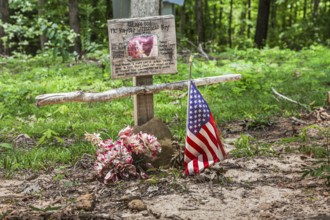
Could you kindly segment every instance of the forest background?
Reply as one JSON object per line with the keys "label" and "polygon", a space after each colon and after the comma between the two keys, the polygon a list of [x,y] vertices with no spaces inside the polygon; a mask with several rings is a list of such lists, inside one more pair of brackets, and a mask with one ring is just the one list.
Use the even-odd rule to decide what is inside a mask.
{"label": "forest background", "polygon": [[[175,11],[179,49],[189,48],[200,43],[206,52],[219,52],[229,48],[235,48],[242,49],[256,46],[260,48],[264,46],[286,48],[297,50],[316,44],[329,45],[330,33],[330,0],[240,0],[236,1],[230,0],[196,0],[194,1],[185,1],[184,6],[177,6]],[[0,0],[0,43],[0,53],[4,55],[12,55],[16,53],[36,54],[43,50],[51,50],[55,53],[66,58],[69,52],[76,51],[77,55],[85,54],[100,49],[108,48],[107,20],[113,18],[112,0],[97,0],[93,1],[79,0]]]}

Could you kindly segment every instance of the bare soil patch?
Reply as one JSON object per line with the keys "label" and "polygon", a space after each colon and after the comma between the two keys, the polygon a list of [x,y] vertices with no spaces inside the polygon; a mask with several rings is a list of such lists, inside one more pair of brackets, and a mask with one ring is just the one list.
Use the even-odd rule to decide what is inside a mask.
{"label": "bare soil patch", "polygon": [[[230,158],[197,176],[191,177],[183,177],[180,171],[174,169],[156,170],[149,180],[135,180],[111,184],[106,186],[93,176],[93,157],[86,155],[73,167],[55,167],[49,170],[37,173],[18,173],[11,179],[0,178],[0,215],[4,219],[330,219],[330,188],[325,184],[325,180],[307,177],[302,179],[302,170],[313,165],[317,159],[310,154],[302,154],[298,152],[285,152],[285,145],[280,140],[284,137],[292,137],[299,134],[306,125],[294,119],[279,118],[274,120],[270,123],[259,126],[248,121],[234,122],[223,126],[223,135],[228,149],[234,149],[232,142],[241,134],[249,134],[259,141],[270,143],[277,153],[272,157],[260,156],[248,158]],[[321,127],[330,127],[329,119],[317,122],[311,118],[303,120],[308,124],[318,123]],[[324,145],[324,140],[311,132],[313,144]],[[301,143],[297,142],[289,145],[298,149]]]}

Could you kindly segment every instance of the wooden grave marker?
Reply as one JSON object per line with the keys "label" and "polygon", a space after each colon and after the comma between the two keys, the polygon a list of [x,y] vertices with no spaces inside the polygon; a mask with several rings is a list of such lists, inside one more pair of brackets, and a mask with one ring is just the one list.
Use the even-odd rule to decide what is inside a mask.
{"label": "wooden grave marker", "polygon": [[[168,74],[177,73],[177,55],[176,44],[175,21],[173,14],[165,16],[155,16],[139,18],[115,19],[108,21],[109,45],[111,56],[111,73],[112,79],[133,77],[133,86],[153,85],[152,75],[161,74]],[[153,94],[139,94],[134,96],[134,117],[135,125],[142,125],[154,117],[154,111]],[[153,14],[157,14],[159,10],[146,10]],[[136,14],[132,16],[138,16],[141,14]]]}
{"label": "wooden grave marker", "polygon": [[135,77],[150,75],[162,74],[177,73],[177,54],[176,45],[175,22],[173,15],[169,15],[165,16],[161,16],[138,18],[108,20],[109,43],[111,62],[111,76],[113,79]]}

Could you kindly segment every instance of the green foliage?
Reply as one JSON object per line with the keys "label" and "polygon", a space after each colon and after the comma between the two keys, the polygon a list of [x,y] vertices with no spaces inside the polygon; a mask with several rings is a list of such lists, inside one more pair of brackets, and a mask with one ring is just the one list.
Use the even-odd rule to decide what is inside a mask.
{"label": "green foliage", "polygon": [[319,131],[322,129],[317,125],[309,125],[311,126],[304,127],[301,131],[300,135],[299,135],[301,139],[301,141],[306,142],[308,141],[308,131],[312,129],[317,129]]}
{"label": "green foliage", "polygon": [[86,143],[79,142],[69,148],[65,148],[56,146],[48,147],[36,147],[29,151],[26,151],[17,149],[13,149],[9,151],[4,155],[0,155],[0,167],[6,170],[8,174],[9,174],[17,170],[26,169],[37,170],[44,169],[50,166],[53,166],[57,164],[69,164],[73,165],[83,154],[95,154],[95,149],[93,146],[85,144]]}
{"label": "green foliage", "polygon": [[263,155],[273,155],[275,152],[273,148],[268,144],[264,143],[251,143],[255,140],[252,136],[248,135],[241,135],[240,138],[235,141],[234,146],[235,144],[235,149],[230,152],[230,154],[234,157],[240,158],[241,157],[251,157]]}
{"label": "green foliage", "polygon": [[54,139],[58,142],[62,144],[64,143],[64,140],[60,138],[58,133],[50,129],[48,129],[43,132],[43,135],[39,140],[37,144],[38,146],[44,144],[48,141],[52,141]]}
{"label": "green foliage", "polygon": [[314,165],[310,167],[308,167],[303,171],[303,177],[310,176],[322,179],[326,179],[327,180],[327,184],[330,185],[330,129],[328,128],[319,128],[319,135],[325,137],[326,141],[325,146],[322,148],[318,150],[313,152],[316,156],[316,158],[320,158],[314,163]]}
{"label": "green foliage", "polygon": [[0,149],[7,150],[12,150],[13,148],[11,144],[7,143],[0,143]]}
{"label": "green foliage", "polygon": [[68,49],[74,45],[74,40],[78,35],[71,29],[66,25],[62,23],[59,23],[59,24],[40,18],[37,21],[38,25],[40,29],[41,33],[44,33],[48,40],[45,44],[45,50],[49,49],[52,53],[54,57],[61,56],[64,62],[65,61],[69,58],[70,53]]}
{"label": "green foliage", "polygon": [[[195,1],[186,1],[184,7],[176,6],[176,28],[180,39],[179,50],[188,50],[199,53],[197,48],[187,41],[197,44],[202,43],[204,50],[209,53],[216,53],[227,50],[230,40],[232,44],[232,48],[243,49],[255,47],[253,41],[256,30],[258,7],[257,1],[252,1],[250,9],[246,1],[233,1],[233,17],[229,18],[231,0],[209,0],[204,2],[202,8],[197,11],[202,12],[203,21],[200,25],[204,27],[203,34],[205,38],[204,42],[199,42],[197,35],[197,21]],[[70,47],[76,34],[70,28],[68,16],[69,9],[67,1],[61,0],[52,0],[40,5],[40,1],[32,0],[9,0],[10,18],[8,23],[0,23],[0,26],[4,27],[7,36],[2,36],[2,40],[9,48],[12,55],[19,53],[35,54],[39,49],[48,50],[55,54],[59,54],[63,59],[67,59],[70,54]],[[327,1],[315,1],[309,2],[305,0],[289,1],[278,0],[271,3],[269,21],[267,44],[272,47],[288,48],[298,50],[309,46],[318,44],[329,45],[330,30],[329,25],[330,19]],[[92,52],[96,50],[108,48],[107,20],[112,18],[112,1],[92,1],[80,0],[78,9],[80,30],[79,36],[82,42],[82,47],[85,52]],[[48,37],[47,47],[41,49],[39,39],[43,33]],[[231,40],[229,38],[229,32],[231,32]]]}
{"label": "green foliage", "polygon": [[[81,62],[75,64],[72,58],[63,63],[60,57],[53,57],[53,53],[43,52],[33,57],[25,55],[0,59],[0,79],[0,143],[9,143],[20,134],[27,134],[40,145],[30,152],[38,155],[33,163],[35,157],[27,153],[15,154],[13,150],[0,147],[0,151],[6,154],[0,153],[0,168],[12,170],[22,169],[25,165],[27,169],[41,169],[49,164],[47,161],[63,161],[67,164],[70,159],[68,148],[63,147],[61,140],[73,139],[76,144],[69,147],[77,150],[74,155],[82,155],[79,151],[79,144],[85,132],[99,132],[104,138],[116,136],[125,125],[133,125],[133,97],[128,97],[109,102],[91,103],[70,103],[46,106],[38,108],[35,104],[35,97],[40,94],[66,92],[81,90],[92,92],[99,92],[132,85],[132,79],[120,80],[111,80],[107,51],[95,51],[87,56],[100,60],[104,66]],[[272,123],[272,116],[288,116],[297,115],[303,109],[291,103],[278,101],[272,96],[271,87],[275,88],[280,92],[302,103],[314,103],[315,107],[324,105],[324,97],[329,88],[330,70],[330,56],[329,49],[321,46],[314,46],[297,52],[288,50],[281,50],[277,48],[260,50],[253,49],[243,50],[230,50],[217,56],[218,60],[204,61],[195,59],[193,64],[192,79],[231,73],[242,73],[243,80],[201,87],[199,89],[208,103],[213,115],[220,126],[224,122],[235,120],[247,120],[250,129],[264,129]],[[171,131],[177,138],[182,140],[185,136],[187,99],[187,91],[163,91],[154,95],[155,117],[161,118],[169,127]],[[179,59],[178,70],[179,74],[154,76],[154,84],[179,81],[188,79],[189,64]],[[44,156],[45,149],[50,150],[49,157],[55,156],[49,159]],[[262,151],[260,145],[257,152]]]}

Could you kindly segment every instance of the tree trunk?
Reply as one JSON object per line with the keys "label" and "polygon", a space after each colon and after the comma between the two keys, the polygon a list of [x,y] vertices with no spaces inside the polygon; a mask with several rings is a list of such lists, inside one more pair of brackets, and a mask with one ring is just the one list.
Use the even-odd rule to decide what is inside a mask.
{"label": "tree trunk", "polygon": [[195,0],[195,5],[196,21],[198,37],[198,42],[200,43],[204,42],[204,36],[203,19],[203,13],[202,0]]}
{"label": "tree trunk", "polygon": [[248,23],[249,21],[248,25],[247,34],[248,40],[250,37],[251,27],[252,27],[250,23],[251,21],[251,9],[252,11],[251,4],[251,0],[247,0],[248,4],[247,2],[248,6]]}
{"label": "tree trunk", "polygon": [[222,28],[223,14],[223,2],[224,1],[220,0],[220,5],[219,20],[219,26],[220,32]]}
{"label": "tree trunk", "polygon": [[[71,29],[73,29],[74,32],[79,35],[80,33],[80,29],[78,11],[78,0],[69,0],[69,21]],[[74,41],[74,50],[80,57],[81,55],[81,41],[80,36],[77,36]]]}
{"label": "tree trunk", "polygon": [[185,7],[186,3],[183,3],[185,4],[181,7],[180,12],[180,33],[183,34],[184,34],[185,25],[186,19]]}
{"label": "tree trunk", "polygon": [[[46,0],[38,0],[38,16],[41,18],[43,18],[45,14],[45,8]],[[42,33],[40,36],[39,40],[40,42],[40,49],[44,50],[44,45],[47,41],[47,37],[46,37],[45,33]]]}
{"label": "tree trunk", "polygon": [[287,26],[291,27],[292,26],[293,14],[293,4],[295,3],[291,2],[290,4],[289,19],[289,25]]}
{"label": "tree trunk", "polygon": [[[8,0],[0,0],[0,20],[4,23],[8,23],[9,21],[9,4]],[[6,34],[3,28],[0,25],[0,55],[9,55],[9,50],[7,44],[8,46],[8,38],[7,41],[5,44],[2,40],[2,38],[6,36]]]}
{"label": "tree trunk", "polygon": [[307,6],[307,0],[304,0],[303,11],[303,20],[306,20]]}
{"label": "tree trunk", "polygon": [[269,35],[269,39],[272,40],[276,39],[277,34],[277,30],[276,15],[277,15],[276,12],[276,0],[271,0],[270,15],[270,26]]}
{"label": "tree trunk", "polygon": [[294,17],[293,22],[294,24],[297,23],[298,17],[298,12],[299,8],[298,4],[295,4],[294,13]]}
{"label": "tree trunk", "polygon": [[254,40],[255,44],[258,48],[261,48],[266,45],[265,44],[267,39],[268,21],[269,17],[270,3],[271,0],[259,0],[258,14],[257,21],[256,31]]}
{"label": "tree trunk", "polygon": [[243,36],[245,35],[246,25],[246,20],[247,6],[247,2],[243,2],[242,5],[242,9],[240,17],[240,23],[241,23],[240,25],[239,36]]}
{"label": "tree trunk", "polygon": [[283,8],[281,14],[282,12],[282,30],[285,30],[286,26],[286,16],[287,4],[287,0],[285,0],[283,6],[282,5]]}
{"label": "tree trunk", "polygon": [[112,9],[113,5],[112,4],[112,0],[105,0],[106,10],[106,19],[107,19],[113,18],[113,13]]}
{"label": "tree trunk", "polygon": [[214,40],[217,33],[217,32],[213,30],[217,30],[217,15],[216,17],[217,13],[217,5],[214,5],[213,8],[213,16],[212,29],[210,39],[213,40]]}
{"label": "tree trunk", "polygon": [[204,39],[210,39],[210,35],[209,34],[210,30],[210,24],[211,26],[210,19],[210,11],[209,7],[208,0],[204,0],[203,5],[204,12],[203,13],[203,27],[209,27],[209,28],[206,28],[202,31],[204,31]]}
{"label": "tree trunk", "polygon": [[314,18],[318,16],[319,7],[320,1],[321,0],[314,0],[313,9],[313,16]]}
{"label": "tree trunk", "polygon": [[230,9],[228,21],[228,37],[229,47],[232,48],[232,21],[233,5],[233,0],[230,0]]}
{"label": "tree trunk", "polygon": [[[95,0],[91,2],[93,9],[92,15],[91,13],[91,18],[89,18],[88,25],[89,27],[91,23],[90,24],[90,20],[92,23],[97,20],[99,15],[98,4],[99,1],[97,0]],[[90,40],[91,42],[95,42],[97,39],[97,29],[92,29],[92,34],[91,32]]]}

